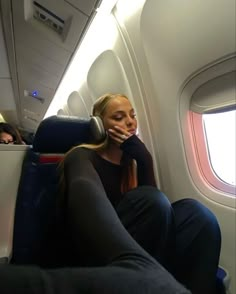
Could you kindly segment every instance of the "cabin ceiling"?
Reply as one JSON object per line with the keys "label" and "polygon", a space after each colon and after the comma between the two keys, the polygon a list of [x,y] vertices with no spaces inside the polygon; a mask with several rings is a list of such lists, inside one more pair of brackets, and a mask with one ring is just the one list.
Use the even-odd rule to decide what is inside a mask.
{"label": "cabin ceiling", "polygon": [[31,0],[0,0],[1,8],[1,16],[4,35],[14,96],[15,107],[12,111],[0,109],[5,119],[10,122],[15,120],[16,125],[26,130],[34,131],[44,116],[52,100],[64,73],[72,57],[94,16],[97,8],[100,4],[102,0],[39,0],[35,1]]}

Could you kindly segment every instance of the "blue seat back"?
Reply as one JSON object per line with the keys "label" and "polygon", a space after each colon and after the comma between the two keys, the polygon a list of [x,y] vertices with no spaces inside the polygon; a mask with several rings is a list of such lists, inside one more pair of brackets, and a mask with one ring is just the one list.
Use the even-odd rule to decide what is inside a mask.
{"label": "blue seat back", "polygon": [[57,208],[57,201],[60,193],[59,188],[59,183],[60,175],[58,167],[59,163],[63,158],[65,153],[73,146],[90,141],[89,120],[76,118],[67,117],[53,116],[42,121],[38,128],[34,139],[32,148],[28,152],[24,160],[18,192],[16,204],[13,240],[13,250],[12,263],[17,264],[36,264],[44,266],[48,266],[52,262],[53,242],[51,242],[54,237],[52,233],[56,231],[59,224],[59,218]]}

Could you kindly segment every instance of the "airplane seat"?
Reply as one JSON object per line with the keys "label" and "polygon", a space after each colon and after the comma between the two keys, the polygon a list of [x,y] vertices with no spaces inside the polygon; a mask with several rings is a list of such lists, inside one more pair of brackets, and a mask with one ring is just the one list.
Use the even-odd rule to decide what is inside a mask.
{"label": "airplane seat", "polygon": [[[79,144],[91,142],[90,128],[89,119],[81,119],[76,117],[60,116],[52,116],[42,121],[37,130],[33,141],[32,148],[28,151],[23,163],[22,172],[18,192],[16,204],[13,243],[13,251],[11,263],[18,264],[34,264],[50,268],[50,264],[57,265],[63,264],[63,260],[61,260],[61,256],[54,252],[55,258],[50,257],[52,246],[47,241],[48,234],[51,234],[56,224],[55,220],[57,217],[56,205],[59,192],[59,177],[58,166],[64,155],[71,147]],[[229,273],[224,269],[219,267],[217,277],[220,283],[227,289],[229,288]],[[61,242],[57,238],[55,242]],[[56,245],[60,249],[60,243]],[[63,251],[63,243],[61,248]]]}
{"label": "airplane seat", "polygon": [[48,242],[48,237],[53,238],[52,232],[56,227],[57,212],[56,207],[59,194],[59,175],[58,166],[64,155],[71,147],[86,142],[90,142],[90,130],[89,119],[82,119],[77,117],[57,116],[53,116],[47,118],[41,122],[36,132],[33,142],[32,147],[28,152],[24,160],[17,197],[15,213],[13,240],[13,249],[11,263],[18,264],[36,264],[44,267],[48,267],[50,263],[60,262],[60,256],[57,256],[57,261],[50,259],[53,243]]}

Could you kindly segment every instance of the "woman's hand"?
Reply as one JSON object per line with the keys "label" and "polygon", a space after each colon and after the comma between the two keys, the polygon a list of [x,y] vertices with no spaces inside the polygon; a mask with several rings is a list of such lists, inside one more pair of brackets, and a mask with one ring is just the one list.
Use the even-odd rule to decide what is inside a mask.
{"label": "woman's hand", "polygon": [[126,140],[134,134],[130,133],[126,130],[125,129],[118,126],[114,126],[114,129],[108,129],[107,132],[111,139],[112,139],[119,145],[120,145]]}

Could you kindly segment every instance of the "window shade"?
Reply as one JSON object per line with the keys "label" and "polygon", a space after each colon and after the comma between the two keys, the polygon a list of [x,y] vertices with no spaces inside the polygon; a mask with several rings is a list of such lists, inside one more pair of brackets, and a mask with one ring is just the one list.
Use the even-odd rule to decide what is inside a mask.
{"label": "window shade", "polygon": [[211,80],[207,82],[202,85],[196,90],[192,96],[190,109],[193,111],[199,113],[212,113],[226,110],[227,109],[236,109],[236,71],[232,71]]}

